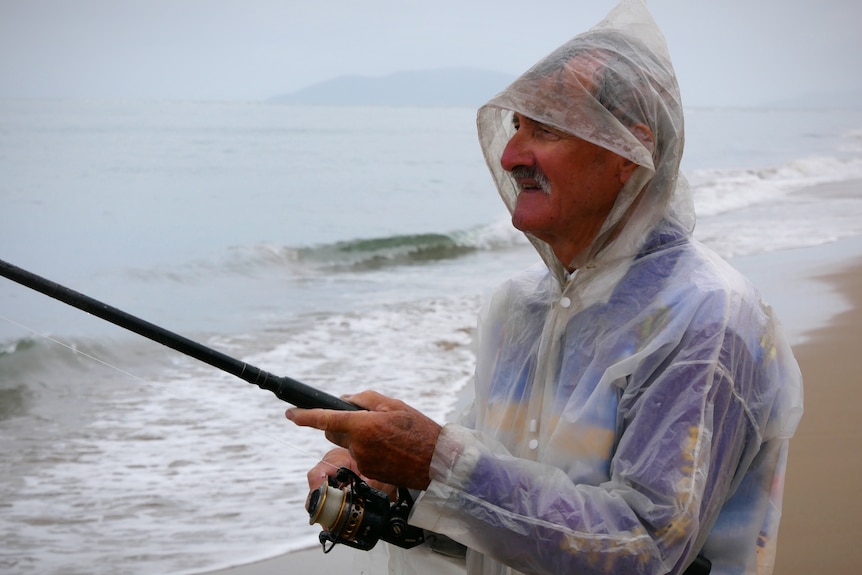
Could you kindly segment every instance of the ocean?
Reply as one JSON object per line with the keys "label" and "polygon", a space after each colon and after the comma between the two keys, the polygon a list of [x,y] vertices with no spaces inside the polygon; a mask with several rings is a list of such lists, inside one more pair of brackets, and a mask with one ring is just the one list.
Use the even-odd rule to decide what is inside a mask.
{"label": "ocean", "polygon": [[[473,368],[471,341],[477,309],[494,286],[538,258],[520,234],[512,229],[477,147],[474,110],[453,108],[304,107],[258,103],[118,101],[7,101],[0,101],[0,258],[273,373],[289,376],[335,395],[371,388],[402,399],[441,422],[452,412]],[[0,277],[0,571],[7,574],[151,575],[196,573],[316,544],[318,528],[307,524],[305,473],[329,447],[319,432],[294,427],[282,417],[286,405],[260,389]],[[862,196],[854,182],[862,178],[862,110],[712,109],[687,109],[687,139],[683,170],[693,189],[699,218],[695,235],[730,259],[827,243],[862,235]],[[832,182],[841,193],[814,194],[809,186]]]}

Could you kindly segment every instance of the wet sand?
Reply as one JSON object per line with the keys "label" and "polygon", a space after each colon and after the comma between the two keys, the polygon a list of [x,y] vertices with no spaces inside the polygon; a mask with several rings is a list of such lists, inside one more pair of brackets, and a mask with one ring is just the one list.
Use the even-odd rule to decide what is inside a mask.
{"label": "wet sand", "polygon": [[830,324],[811,333],[804,343],[794,347],[803,374],[805,389],[805,412],[799,428],[791,444],[775,575],[809,575],[815,573],[858,573],[862,567],[862,430],[862,364],[855,363],[862,360],[862,259],[858,259],[845,269],[824,277],[853,307],[834,318]]}

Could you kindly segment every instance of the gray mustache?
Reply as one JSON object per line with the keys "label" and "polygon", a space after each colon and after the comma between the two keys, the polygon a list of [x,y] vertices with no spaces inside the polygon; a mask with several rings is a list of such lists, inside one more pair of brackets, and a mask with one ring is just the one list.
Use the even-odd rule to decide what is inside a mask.
{"label": "gray mustache", "polygon": [[551,184],[544,172],[538,168],[534,167],[520,166],[515,166],[510,173],[514,179],[532,179],[539,185],[545,194],[551,194]]}

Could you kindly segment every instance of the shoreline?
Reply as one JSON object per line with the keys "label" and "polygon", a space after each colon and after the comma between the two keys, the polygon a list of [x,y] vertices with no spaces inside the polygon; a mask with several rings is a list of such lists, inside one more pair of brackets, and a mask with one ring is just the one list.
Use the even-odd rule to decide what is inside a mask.
{"label": "shoreline", "polygon": [[[862,445],[862,425],[855,422],[862,417],[862,392],[855,384],[862,383],[862,368],[854,368],[849,362],[850,357],[862,350],[862,236],[822,245],[736,258],[730,262],[754,281],[783,324],[803,374],[805,394],[805,410],[799,429],[791,442],[782,518],[774,575],[807,575],[813,572],[851,572],[851,568],[862,566],[862,524],[856,519],[862,516],[862,506],[854,488],[862,475],[862,462],[857,454]],[[375,558],[376,553],[362,552],[340,545],[325,556],[319,547],[298,550],[267,559],[204,572],[208,575],[298,575],[313,571],[318,575],[353,573],[372,575],[386,573],[385,562]]]}

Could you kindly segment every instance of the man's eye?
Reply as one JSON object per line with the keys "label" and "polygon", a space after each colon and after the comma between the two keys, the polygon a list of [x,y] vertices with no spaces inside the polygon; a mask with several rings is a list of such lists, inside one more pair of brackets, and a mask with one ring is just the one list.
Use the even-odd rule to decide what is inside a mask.
{"label": "man's eye", "polygon": [[560,134],[555,130],[542,125],[537,126],[537,133],[541,135],[543,138],[550,139],[560,139]]}

